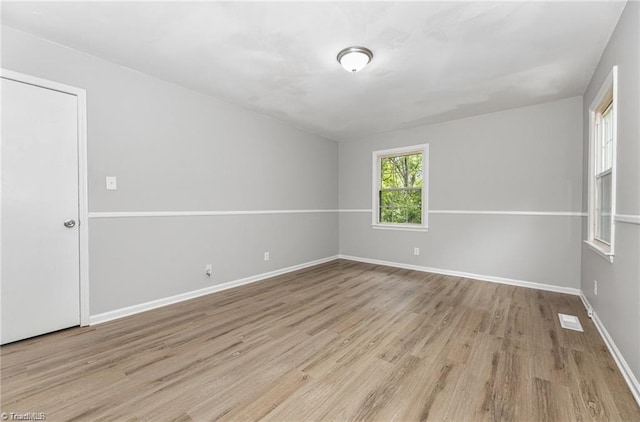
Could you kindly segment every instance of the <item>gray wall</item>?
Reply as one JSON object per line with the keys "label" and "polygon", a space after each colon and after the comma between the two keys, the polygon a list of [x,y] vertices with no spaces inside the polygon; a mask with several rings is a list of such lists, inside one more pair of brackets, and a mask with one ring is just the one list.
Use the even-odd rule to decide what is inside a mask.
{"label": "gray wall", "polygon": [[[338,146],[336,142],[292,128],[276,120],[251,112],[10,28],[2,27],[2,67],[8,69],[86,89],[88,101],[89,212],[166,211],[316,210],[337,208]],[[338,217],[335,212],[298,214],[90,219],[90,311],[93,315],[335,255],[338,251]],[[118,191],[105,191],[105,176],[118,176]],[[209,263],[215,265],[212,279],[204,277],[204,266]],[[263,261],[264,251],[270,251],[271,261]]]}
{"label": "gray wall", "polygon": [[[371,209],[372,150],[426,143],[430,144],[429,179],[429,200],[431,210],[567,212],[581,213],[582,189],[582,97],[576,97],[561,101],[477,116],[445,123],[374,135],[340,144],[340,209]],[[470,214],[429,214],[429,232],[407,232],[375,230],[371,228],[371,212],[345,212],[340,214],[340,253],[347,255],[540,283],[572,288],[579,288],[580,265],[581,216],[494,215]],[[421,256],[413,256],[413,247],[421,247]]]}
{"label": "gray wall", "polygon": [[[584,192],[583,209],[587,209],[588,175],[587,171],[589,138],[588,133],[588,109],[613,66],[618,65],[618,87],[617,214],[640,216],[640,2],[628,2],[587,90],[584,95]],[[618,347],[637,379],[640,379],[640,225],[620,222],[615,223],[615,253],[614,262],[610,263],[598,255],[585,245],[582,246],[582,267],[581,288],[597,314]],[[594,295],[593,281],[598,280],[598,296]],[[583,238],[588,239],[587,223],[585,218]]]}

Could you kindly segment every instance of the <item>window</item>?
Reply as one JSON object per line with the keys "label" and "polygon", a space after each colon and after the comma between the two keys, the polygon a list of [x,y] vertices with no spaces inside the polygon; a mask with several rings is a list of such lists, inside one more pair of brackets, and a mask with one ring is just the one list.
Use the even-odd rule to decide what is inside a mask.
{"label": "window", "polygon": [[427,178],[428,144],[378,151],[373,152],[373,227],[378,228],[408,230],[427,230]]}
{"label": "window", "polygon": [[616,157],[616,115],[617,67],[614,67],[593,102],[589,110],[590,127],[589,188],[589,238],[586,242],[596,252],[613,262],[614,248],[615,183],[616,179],[615,167]]}

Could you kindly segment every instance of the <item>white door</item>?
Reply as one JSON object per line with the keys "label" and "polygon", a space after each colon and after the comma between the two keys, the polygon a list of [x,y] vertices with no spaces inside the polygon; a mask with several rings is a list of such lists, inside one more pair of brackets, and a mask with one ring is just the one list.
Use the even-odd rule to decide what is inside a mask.
{"label": "white door", "polygon": [[76,96],[50,89],[2,78],[1,161],[2,190],[1,197],[1,340],[2,344],[78,325],[80,321],[79,234],[78,225],[79,203],[78,138],[78,102]]}

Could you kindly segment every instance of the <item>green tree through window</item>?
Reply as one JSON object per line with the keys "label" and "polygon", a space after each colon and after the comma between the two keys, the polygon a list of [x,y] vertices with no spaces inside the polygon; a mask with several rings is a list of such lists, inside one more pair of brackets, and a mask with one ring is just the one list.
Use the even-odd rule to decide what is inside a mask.
{"label": "green tree through window", "polygon": [[422,219],[423,153],[413,153],[412,154],[386,157],[380,158],[380,166],[379,215],[379,223],[414,224],[422,224]]}

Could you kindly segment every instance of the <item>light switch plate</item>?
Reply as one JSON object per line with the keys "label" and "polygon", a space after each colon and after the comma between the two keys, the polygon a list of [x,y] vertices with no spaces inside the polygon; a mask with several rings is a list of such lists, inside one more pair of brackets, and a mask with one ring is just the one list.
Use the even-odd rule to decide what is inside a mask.
{"label": "light switch plate", "polygon": [[114,176],[107,176],[106,179],[106,189],[109,190],[117,190],[117,178]]}

